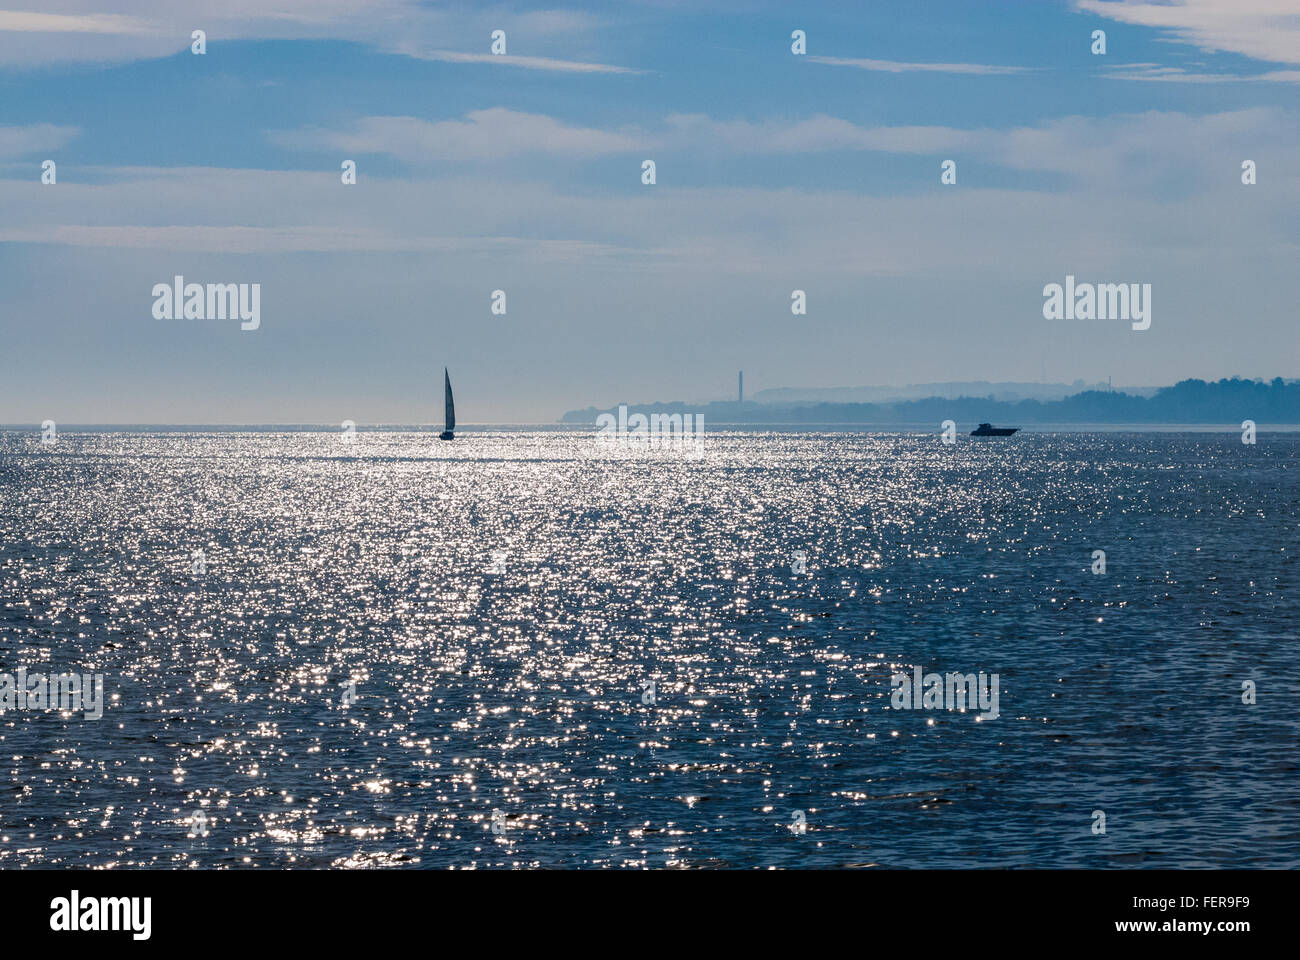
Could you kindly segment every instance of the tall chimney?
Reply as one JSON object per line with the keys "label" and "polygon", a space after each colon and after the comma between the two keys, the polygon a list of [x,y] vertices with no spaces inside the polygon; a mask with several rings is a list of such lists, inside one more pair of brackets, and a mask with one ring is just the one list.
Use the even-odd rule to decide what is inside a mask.
{"label": "tall chimney", "polygon": [[743,404],[743,370],[739,372],[739,377],[738,402]]}

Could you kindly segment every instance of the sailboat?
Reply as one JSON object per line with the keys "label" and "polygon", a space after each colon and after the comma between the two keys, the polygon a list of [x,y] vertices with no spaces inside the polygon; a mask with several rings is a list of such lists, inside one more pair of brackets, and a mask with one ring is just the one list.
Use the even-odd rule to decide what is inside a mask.
{"label": "sailboat", "polygon": [[447,370],[444,366],[445,388],[445,428],[438,438],[442,440],[450,440],[454,439],[455,416],[452,390]]}

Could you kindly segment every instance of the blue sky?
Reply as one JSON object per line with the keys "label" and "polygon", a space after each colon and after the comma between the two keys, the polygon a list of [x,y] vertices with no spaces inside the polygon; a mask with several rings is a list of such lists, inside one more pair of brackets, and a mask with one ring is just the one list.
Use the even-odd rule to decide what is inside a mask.
{"label": "blue sky", "polygon": [[[422,422],[436,420],[440,366],[450,366],[465,422],[543,422],[588,403],[728,397],[741,367],[749,389],[980,379],[1165,383],[1189,376],[1300,376],[1294,288],[1300,192],[1300,7],[1283,1],[782,4],[638,2],[561,6],[316,1],[83,3],[0,1],[0,186],[0,422]],[[1044,321],[1042,287],[1069,274],[1083,281],[1152,283],[1152,328],[1137,333],[1120,321]],[[249,333],[224,320],[155,320],[150,289],[179,273],[194,282],[260,282],[263,324]],[[791,290],[807,290],[808,316],[790,314]],[[489,53],[492,30],[506,31],[507,57]],[[940,184],[942,160],[957,161],[958,184]],[[791,54],[791,30],[807,32],[807,56]],[[507,291],[506,316],[489,312],[492,290]],[[339,164],[357,162],[358,184],[340,184]],[[41,161],[56,160],[58,183],[41,185]],[[189,52],[194,28],[207,30],[207,54]],[[1258,184],[1240,183],[1243,159],[1258,163]],[[1094,29],[1106,30],[1106,55],[1090,53]],[[640,183],[645,158],[656,161],[657,184]]]}

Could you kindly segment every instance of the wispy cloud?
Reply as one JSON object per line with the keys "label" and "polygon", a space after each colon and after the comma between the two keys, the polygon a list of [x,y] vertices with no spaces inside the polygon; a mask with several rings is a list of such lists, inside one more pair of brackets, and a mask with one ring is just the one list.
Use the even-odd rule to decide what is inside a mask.
{"label": "wispy cloud", "polygon": [[[116,4],[111,0],[15,0],[44,8],[37,10],[0,10],[0,63],[10,68],[68,62],[115,62],[170,56],[190,46],[192,29],[204,28],[213,47],[224,41],[255,39],[332,39],[361,43],[390,54],[453,62],[498,62],[523,68],[580,73],[637,73],[627,68],[583,61],[579,53],[591,49],[591,37],[604,25],[604,19],[580,10],[553,9],[524,11],[494,6],[469,6],[450,0],[231,0],[131,0],[120,4],[125,14],[103,12]],[[506,30],[516,55],[497,57],[486,52],[491,30]],[[437,49],[452,36],[472,45],[476,37],[483,43],[484,54],[464,53]]]}
{"label": "wispy cloud", "polygon": [[365,155],[386,154],[416,165],[448,160],[477,161],[528,154],[545,154],[578,157],[596,156],[629,151],[637,147],[639,138],[629,134],[566,124],[548,116],[499,107],[468,112],[464,119],[432,121],[407,116],[362,118],[346,130],[307,129],[295,131],[281,131],[269,134],[274,142],[290,148],[325,148]]}
{"label": "wispy cloud", "polygon": [[109,14],[83,14],[75,15],[9,10],[0,10],[0,32],[52,33],[131,34],[152,34],[158,29],[148,22],[125,16]]}
{"label": "wispy cloud", "polygon": [[[528,260],[564,255],[577,264],[590,254],[626,255],[629,268],[637,268],[640,255],[693,268],[765,273],[925,273],[942,263],[1009,266],[1025,256],[1049,262],[1059,254],[1059,219],[1088,230],[1071,241],[1079,249],[1130,257],[1158,246],[1192,264],[1224,245],[1226,224],[1208,216],[1210,207],[1165,200],[1143,191],[1125,200],[1133,215],[1115,222],[1109,182],[1084,183],[1068,191],[965,190],[902,198],[869,196],[844,191],[742,188],[679,188],[622,195],[562,191],[543,183],[512,183],[480,178],[373,180],[365,186],[364,202],[354,202],[332,172],[166,168],[96,171],[100,182],[49,188],[0,179],[0,200],[7,212],[0,241],[155,251],[163,275],[177,250],[250,255],[304,252],[414,251],[471,259],[482,254]],[[1297,196],[1296,185],[1279,182],[1278,203],[1262,208],[1236,206],[1234,237],[1253,236],[1249,251],[1282,241],[1289,227],[1284,208]],[[1124,144],[1102,140],[1094,154],[1076,161],[1104,165],[1123,174],[1143,161],[1127,159]],[[1230,200],[1219,190],[1206,195],[1219,219]],[[1052,146],[1064,157],[1082,135],[1056,138]],[[970,243],[969,222],[981,223],[988,232],[980,243]],[[1056,217],[1042,217],[1046,197],[1059,206]],[[1160,141],[1185,146],[1184,136]],[[1183,132],[1205,132],[1194,123]],[[1054,162],[1048,152],[1038,162]]]}
{"label": "wispy cloud", "polygon": [[808,153],[837,150],[856,150],[923,154],[975,145],[988,133],[940,126],[862,126],[841,118],[820,114],[801,120],[769,120],[756,122],[744,120],[715,120],[703,114],[673,114],[666,119],[670,132],[667,141],[678,146],[702,149],[722,148],[741,152],[764,153]]}
{"label": "wispy cloud", "polygon": [[1233,52],[1264,61],[1300,64],[1300,11],[1293,0],[1124,0],[1074,0],[1078,10],[1122,22],[1165,30],[1175,39],[1208,50]]}
{"label": "wispy cloud", "polygon": [[1189,71],[1181,67],[1144,63],[1115,65],[1104,76],[1108,79],[1147,82],[1200,83],[1264,82],[1285,83],[1300,83],[1300,70],[1283,70],[1254,74],[1230,74]]}
{"label": "wispy cloud", "polygon": [[1255,159],[1281,174],[1300,160],[1300,131],[1296,127],[1296,113],[1271,108],[1260,107],[1205,115],[1155,111],[1099,118],[1079,116],[1064,117],[1033,126],[998,132],[983,145],[989,158],[1010,168],[1065,174],[1075,184],[1131,198],[1144,195],[1170,199],[1239,184],[1239,163],[1246,158]]}
{"label": "wispy cloud", "polygon": [[893,73],[928,72],[973,75],[1006,75],[1026,72],[1032,68],[971,63],[936,63],[906,62],[872,59],[846,58],[823,56],[809,56],[807,60],[825,64],[853,67],[864,70]]}
{"label": "wispy cloud", "polygon": [[0,127],[0,158],[10,158],[26,156],[41,151],[58,149],[76,137],[80,131],[76,127],[47,124],[35,124],[26,126]]}
{"label": "wispy cloud", "polygon": [[586,262],[594,257],[629,256],[634,252],[611,244],[579,240],[556,240],[502,236],[471,237],[459,236],[425,236],[378,227],[306,225],[287,227],[247,226],[161,226],[68,224],[56,226],[33,225],[0,229],[0,242],[32,243],[74,247],[216,254],[261,255],[296,253],[330,253],[399,252],[465,256],[470,255],[510,256],[542,262]]}
{"label": "wispy cloud", "polygon": [[500,55],[437,50],[418,52],[408,49],[400,49],[396,51],[418,59],[456,63],[492,64],[530,69],[562,72],[612,74],[636,74],[642,72],[621,66],[532,56]]}
{"label": "wispy cloud", "polygon": [[1273,108],[1259,107],[1204,115],[1156,111],[1106,117],[1068,116],[1013,128],[930,126],[863,126],[838,117],[819,115],[801,120],[716,120],[705,115],[670,115],[666,120],[667,131],[657,141],[694,155],[715,149],[740,154],[798,154],[840,150],[973,158],[1010,170],[1060,175],[1079,186],[1093,185],[1128,195],[1174,191],[1193,192],[1204,187],[1236,181],[1236,164],[1247,155],[1260,159],[1266,152],[1275,170],[1288,170],[1300,161],[1300,136],[1295,113]]}
{"label": "wispy cloud", "polygon": [[[799,119],[717,119],[705,114],[672,114],[647,126],[607,129],[569,124],[549,116],[496,107],[467,113],[462,119],[428,120],[412,117],[367,117],[341,129],[305,128],[267,134],[274,142],[289,149],[332,150],[340,155],[387,155],[416,168],[457,163],[474,165],[540,156],[586,159],[652,149],[690,157],[818,154],[837,150],[976,159],[1007,169],[1062,175],[1077,183],[1107,184],[1109,190],[1128,193],[1176,187],[1188,191],[1224,179],[1223,156],[1233,156],[1248,144],[1268,143],[1278,163],[1293,155],[1300,162],[1300,135],[1293,113],[1266,107],[1204,115],[1155,111],[1106,117],[1069,116],[1011,128],[928,125],[872,126],[825,114]],[[494,165],[494,177],[507,176],[506,167]]]}

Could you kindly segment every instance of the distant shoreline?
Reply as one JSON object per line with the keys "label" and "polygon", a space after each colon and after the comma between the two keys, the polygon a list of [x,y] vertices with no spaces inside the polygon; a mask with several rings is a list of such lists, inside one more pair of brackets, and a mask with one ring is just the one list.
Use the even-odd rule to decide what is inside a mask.
{"label": "distant shoreline", "polygon": [[1058,400],[999,400],[990,396],[930,397],[889,402],[764,404],[755,402],[719,401],[696,405],[679,402],[643,404],[618,403],[614,408],[590,408],[566,412],[560,421],[573,424],[595,423],[597,416],[619,410],[619,417],[701,415],[707,424],[752,423],[871,425],[883,428],[920,424],[932,429],[947,421],[974,426],[983,422],[1030,431],[1067,430],[1071,425],[1180,428],[1203,426],[1242,429],[1244,422],[1294,424],[1300,422],[1300,382],[1277,377],[1269,381],[1227,378],[1211,382],[1191,378],[1157,390],[1148,396],[1105,390],[1086,390]]}

